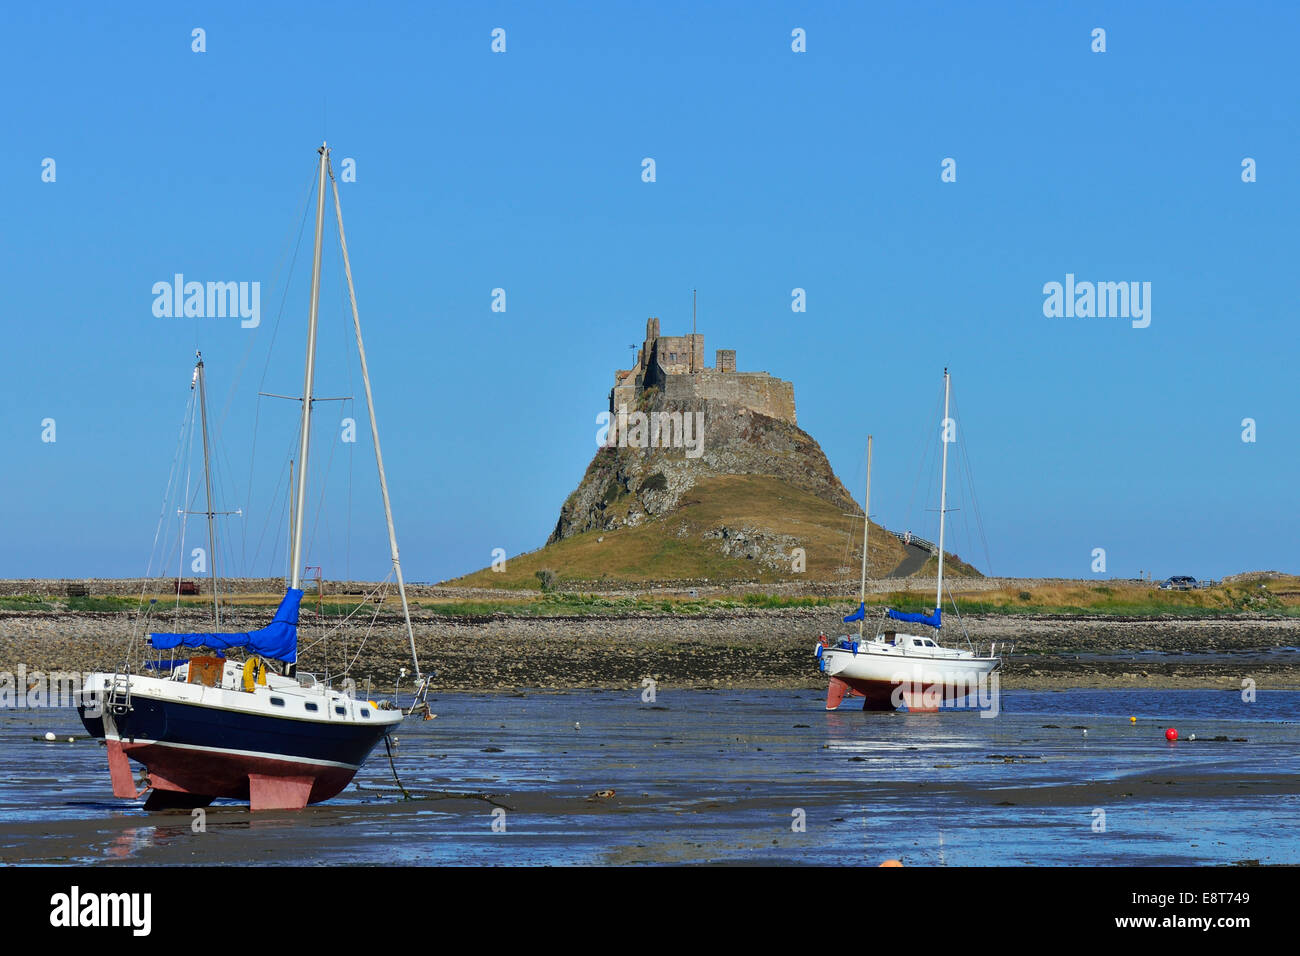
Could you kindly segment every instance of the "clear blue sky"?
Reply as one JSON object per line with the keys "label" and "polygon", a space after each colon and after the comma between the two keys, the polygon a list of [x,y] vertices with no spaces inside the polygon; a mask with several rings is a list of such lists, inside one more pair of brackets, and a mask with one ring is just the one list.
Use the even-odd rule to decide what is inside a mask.
{"label": "clear blue sky", "polygon": [[[689,331],[691,288],[698,288],[705,348],[735,347],[739,365],[794,381],[800,424],[821,442],[839,476],[860,496],[866,433],[877,437],[872,510],[886,525],[932,531],[934,504],[913,491],[945,364],[951,367],[988,546],[956,536],[952,546],[996,574],[1090,576],[1093,548],[1107,549],[1107,577],[1297,567],[1297,185],[1296,4],[872,4],[127,4],[10,5],[0,43],[5,108],[0,243],[6,318],[0,361],[0,576],[138,575],[146,569],[197,346],[206,354],[222,453],[222,506],[247,512],[227,533],[231,572],[281,573],[257,539],[283,541],[283,515],[271,507],[293,433],[295,406],[255,395],[300,389],[310,230],[286,290],[276,268],[297,234],[321,139],[358,166],[342,193],[405,566],[411,580],[438,580],[542,544],[593,453],[596,414],[651,314],[673,335]],[[330,577],[383,575],[388,562],[368,443],[339,444],[336,406],[313,463],[329,470],[327,503],[308,555]],[[262,282],[262,327],[246,331],[237,320],[155,318],[151,286],[179,271],[191,279]],[[1150,328],[1119,319],[1044,317],[1042,286],[1065,278],[1152,283]],[[327,243],[319,394],[359,396],[335,249]],[[807,289],[807,314],[791,313],[792,288]],[[1257,160],[1258,182],[1241,182],[1242,158]],[[944,157],[957,160],[957,182],[939,181]],[[489,310],[494,287],[507,289],[507,312]],[[641,182],[642,158],[656,159],[657,183]],[[807,30],[807,53],[790,51],[793,28]],[[494,27],[506,29],[507,53],[490,51]],[[191,52],[192,28],[206,30],[206,53]],[[41,442],[42,419],[56,419],[56,443]],[[1106,53],[1091,52],[1093,28],[1106,29]],[[1257,420],[1258,441],[1240,440],[1245,417]],[[41,182],[43,158],[56,160],[56,182]]]}

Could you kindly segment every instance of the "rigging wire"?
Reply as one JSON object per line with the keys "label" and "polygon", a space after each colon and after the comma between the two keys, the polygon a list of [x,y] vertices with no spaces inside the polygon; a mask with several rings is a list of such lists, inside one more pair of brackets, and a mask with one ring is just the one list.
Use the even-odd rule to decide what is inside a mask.
{"label": "rigging wire", "polygon": [[[917,456],[920,462],[908,505],[905,531],[910,530],[916,510],[917,493],[922,475],[928,475],[928,482],[925,500],[933,500],[935,470],[938,465],[937,457],[931,464],[931,456],[934,452],[933,445],[933,431],[928,428],[922,431],[920,454]],[[940,423],[938,427],[942,428],[942,392],[928,421]],[[927,533],[931,533],[928,524],[923,526]]]}
{"label": "rigging wire", "polygon": [[[333,634],[340,631],[369,602],[382,591],[381,598],[386,600],[392,578],[391,574],[383,581],[378,583],[370,591],[365,592],[355,608],[321,635],[317,640],[300,649],[300,653],[304,653],[324,641]],[[382,608],[382,602],[375,604],[372,618],[367,630],[367,635]],[[346,674],[350,669],[350,665],[340,673]]]}
{"label": "rigging wire", "polygon": [[[197,415],[192,412],[190,418],[190,425],[186,455],[186,467],[185,496],[181,499],[183,506],[179,515],[178,532],[177,565],[177,583],[185,576],[183,572],[185,551],[185,535],[187,530],[188,508],[187,503],[190,499],[190,489],[192,482],[193,439]],[[175,599],[175,612],[179,615],[180,605],[180,589],[177,585]]]}
{"label": "rigging wire", "polygon": [[[289,266],[282,288],[281,299],[272,328],[272,334],[258,388],[258,395],[254,407],[254,416],[253,433],[249,459],[248,494],[245,505],[251,510],[253,498],[253,478],[256,467],[257,443],[259,431],[262,396],[271,361],[278,332],[283,318],[292,276],[296,267],[296,262],[300,251],[314,186],[309,182],[297,236]],[[241,548],[247,567],[247,530],[250,522],[245,522]],[[265,533],[265,521],[262,532]]]}
{"label": "rigging wire", "polygon": [[[961,449],[961,456],[969,489],[971,509],[974,513],[975,523],[985,556],[987,574],[992,577],[993,571],[993,565],[978,500],[974,482],[973,471],[964,440]],[[954,397],[953,405],[955,415],[957,406]],[[965,431],[965,424],[963,419],[963,431]]]}
{"label": "rigging wire", "polygon": [[345,667],[342,673],[348,674],[359,658],[372,631],[379,612],[388,596],[388,585],[392,578],[392,573],[383,581],[383,593],[380,601],[376,603],[375,611],[365,633],[362,637],[356,653],[352,659]]}
{"label": "rigging wire", "polygon": [[[154,561],[171,549],[166,547],[167,539],[162,536],[168,509],[180,471],[187,427],[192,426],[193,402],[193,391],[186,404],[186,409],[178,430],[177,440],[163,494],[163,498],[142,586],[140,599],[128,646],[128,656],[138,636],[140,626],[149,607],[145,599],[154,570]],[[159,549],[160,539],[164,546],[161,552]]]}
{"label": "rigging wire", "polygon": [[[352,417],[354,432],[354,440],[349,443],[347,470],[347,501],[345,515],[344,563],[344,579],[351,581],[350,562],[351,540],[353,509],[353,486],[355,445],[355,411],[353,365],[352,338],[347,334],[349,330],[346,322],[340,322],[339,327],[344,343],[342,352],[346,374],[348,399],[343,403],[346,416]],[[345,271],[342,253],[342,242],[338,248],[340,267],[337,272],[337,284],[341,306],[340,314],[345,316],[350,308],[350,304],[345,281]]]}

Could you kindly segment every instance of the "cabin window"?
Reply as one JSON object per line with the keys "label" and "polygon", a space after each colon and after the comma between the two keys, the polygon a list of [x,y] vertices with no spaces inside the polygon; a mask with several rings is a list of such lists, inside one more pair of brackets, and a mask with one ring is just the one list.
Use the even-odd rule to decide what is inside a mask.
{"label": "cabin window", "polygon": [[281,707],[285,706],[285,701],[283,698],[275,697],[271,697],[270,701],[273,706],[277,706]]}
{"label": "cabin window", "polygon": [[369,718],[370,714],[369,710],[364,708],[359,711],[361,718]]}
{"label": "cabin window", "polygon": [[313,702],[306,702],[305,705],[306,710],[310,712],[317,712],[319,708],[317,704]]}
{"label": "cabin window", "polygon": [[346,715],[346,708],[342,706],[334,706],[334,712],[339,715]]}

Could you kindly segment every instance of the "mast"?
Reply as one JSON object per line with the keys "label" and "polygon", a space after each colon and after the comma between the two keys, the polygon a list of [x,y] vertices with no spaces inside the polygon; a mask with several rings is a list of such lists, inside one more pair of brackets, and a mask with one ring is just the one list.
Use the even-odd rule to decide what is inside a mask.
{"label": "mast", "polygon": [[[868,435],[866,493],[864,504],[864,539],[860,599],[861,606],[865,607],[865,585],[867,572],[869,529],[869,511],[872,456],[872,436]],[[864,614],[858,621],[859,638],[863,633],[863,624]]]}
{"label": "mast", "polygon": [[[396,536],[389,493],[383,461],[374,403],[361,329],[357,304],[347,248],[337,183],[330,169],[330,178],[338,226],[343,261],[354,324],[355,334],[364,386],[390,546],[390,552],[400,596],[417,683],[423,683],[423,678],[418,659]],[[317,257],[319,262],[319,237],[318,233]],[[328,166],[327,153],[323,163]],[[324,182],[322,171],[322,191]]]}
{"label": "mast", "polygon": [[205,479],[206,509],[209,549],[209,565],[211,575],[215,625],[220,626],[220,609],[218,589],[217,555],[214,524],[215,514],[213,507],[206,398],[204,364],[200,352],[196,351],[195,383],[197,383],[201,413]]}
{"label": "mast", "polygon": [[302,568],[302,541],[306,501],[305,499],[313,392],[323,228],[325,201],[325,181],[329,150],[324,142],[318,151],[320,155],[318,179],[318,204],[315,227],[314,251],[302,405],[300,445],[297,467],[297,481],[291,555],[291,588],[300,589]]}
{"label": "mast", "polygon": [[[291,456],[289,463],[289,485],[288,490],[289,524],[288,528],[289,538],[286,559],[292,561],[293,542],[295,523],[294,481],[295,461]],[[287,576],[292,577],[291,569]]]}
{"label": "mast", "polygon": [[945,394],[944,399],[944,413],[941,425],[942,461],[941,496],[938,552],[938,565],[936,607],[937,613],[942,607],[944,548],[944,537],[946,510],[946,473],[948,454],[948,444],[950,381],[947,367],[944,371]]}

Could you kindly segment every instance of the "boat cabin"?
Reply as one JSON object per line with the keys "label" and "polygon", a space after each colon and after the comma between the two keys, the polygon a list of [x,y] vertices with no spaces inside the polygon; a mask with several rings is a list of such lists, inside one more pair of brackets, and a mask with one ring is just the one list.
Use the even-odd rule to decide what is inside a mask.
{"label": "boat cabin", "polygon": [[914,649],[923,651],[929,649],[940,647],[933,639],[924,637],[891,631],[886,631],[879,635],[878,639],[887,646],[894,647],[904,652]]}

